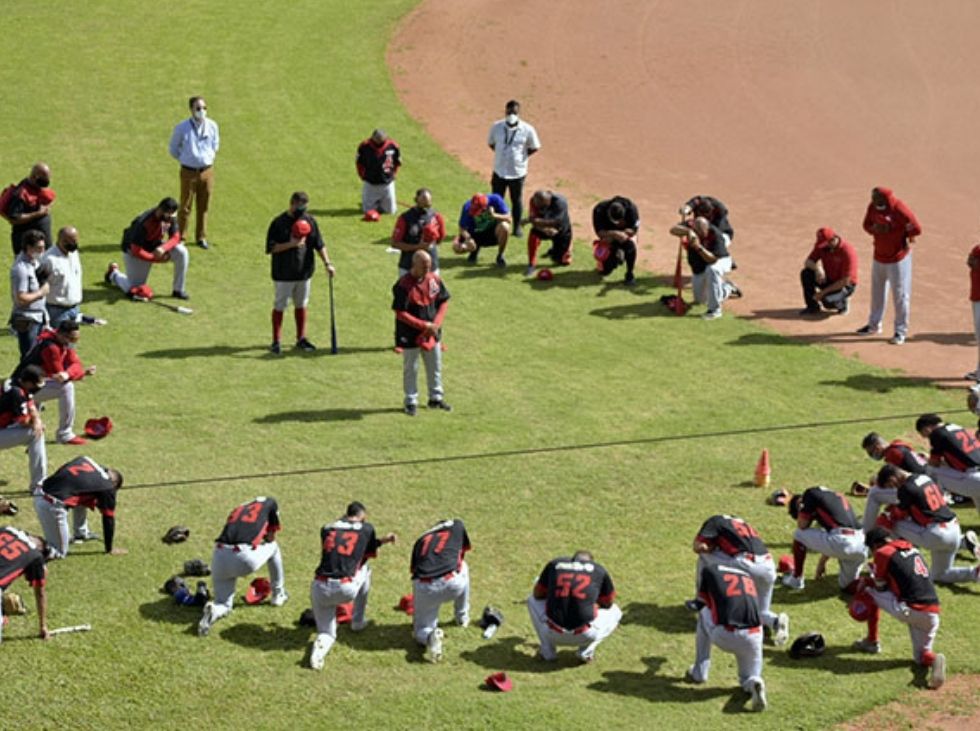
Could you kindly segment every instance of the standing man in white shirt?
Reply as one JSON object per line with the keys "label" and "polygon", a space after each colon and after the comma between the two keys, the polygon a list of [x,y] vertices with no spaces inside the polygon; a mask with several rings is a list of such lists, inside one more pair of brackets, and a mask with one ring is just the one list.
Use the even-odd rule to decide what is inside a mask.
{"label": "standing man in white shirt", "polygon": [[488,145],[494,152],[494,166],[491,182],[492,192],[502,197],[509,190],[513,219],[512,235],[519,237],[522,235],[521,221],[523,212],[523,189],[528,167],[528,158],[540,149],[541,144],[534,127],[519,118],[520,104],[517,100],[509,100],[505,108],[505,118],[494,123],[490,129],[488,137]]}
{"label": "standing man in white shirt", "polygon": [[79,252],[79,235],[76,227],[68,226],[60,229],[54,246],[46,250],[41,260],[39,269],[49,286],[46,302],[50,327],[56,329],[63,320],[74,320],[93,325],[103,325],[107,322],[101,319],[87,316],[80,312],[83,295],[82,278],[82,270]]}
{"label": "standing man in white shirt", "polygon": [[195,230],[197,246],[208,250],[207,231],[207,215],[214,184],[213,165],[220,143],[218,124],[207,118],[207,102],[202,96],[190,97],[189,106],[192,116],[182,121],[175,127],[169,143],[169,154],[180,163],[180,206],[178,216],[179,230],[185,233],[190,212],[196,197],[196,225]]}

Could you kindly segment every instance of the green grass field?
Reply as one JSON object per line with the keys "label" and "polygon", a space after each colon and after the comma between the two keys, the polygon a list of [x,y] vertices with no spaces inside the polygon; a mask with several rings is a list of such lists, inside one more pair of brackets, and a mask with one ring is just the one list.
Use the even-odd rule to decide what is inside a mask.
{"label": "green grass field", "polygon": [[[798,488],[820,483],[842,488],[873,470],[858,444],[868,429],[910,436],[916,414],[961,409],[962,396],[840,357],[829,348],[805,346],[731,317],[713,323],[666,314],[655,302],[664,289],[650,271],[633,291],[596,282],[584,252],[550,284],[522,281],[519,243],[505,275],[487,266],[467,267],[446,248],[442,272],[453,297],[447,319],[444,376],[453,413],[401,414],[401,362],[393,352],[390,294],[397,263],[384,250],[391,223],[360,223],[353,150],[379,124],[402,144],[405,163],[398,185],[402,201],[420,184],[433,188],[437,206],[454,222],[460,202],[484,184],[435,146],[397,104],[383,63],[386,38],[413,0],[299,0],[287,3],[190,2],[159,7],[129,0],[12,5],[4,10],[0,166],[3,184],[23,177],[36,158],[49,162],[58,196],[54,225],[76,224],[82,235],[88,311],[109,319],[109,327],[83,332],[80,355],[100,371],[78,389],[79,419],[109,413],[117,430],[87,453],[125,473],[116,540],[130,555],[108,558],[91,542],[49,568],[50,627],[92,622],[94,631],[37,642],[35,617],[13,618],[0,649],[7,668],[2,728],[170,728],[201,721],[213,728],[300,728],[347,723],[368,728],[708,728],[821,728],[913,690],[905,628],[883,620],[884,654],[870,659],[844,650],[863,630],[848,618],[833,576],[796,595],[777,589],[775,606],[790,613],[793,633],[819,628],[832,648],[821,660],[799,663],[767,645],[765,670],[771,707],[762,717],[741,713],[732,657],[717,653],[710,684],[694,688],[679,681],[694,655],[694,619],[679,606],[693,591],[691,540],[703,519],[716,512],[740,513],[758,527],[776,555],[790,548],[792,521],[747,485],[762,447],[772,452],[775,484]],[[188,287],[196,314],[185,318],[155,306],[129,303],[101,284],[105,264],[118,256],[119,231],[139,212],[177,191],[177,168],[165,151],[170,132],[194,93],[204,93],[221,131],[210,253],[192,249]],[[206,557],[229,509],[255,494],[275,495],[283,509],[282,546],[291,601],[283,608],[239,606],[205,641],[195,636],[198,611],[175,607],[158,589],[189,557]],[[268,355],[272,287],[264,247],[265,230],[296,188],[309,191],[335,263],[341,353]],[[378,530],[401,536],[375,561],[369,631],[354,637],[345,629],[319,675],[303,667],[312,633],[296,626],[318,558],[318,526],[336,517],[351,498],[364,501]],[[448,515],[464,517],[472,538],[473,614],[490,601],[503,607],[507,623],[489,644],[476,629],[447,628],[447,659],[440,667],[423,663],[405,615],[392,608],[407,591],[410,544],[428,525]],[[533,660],[536,643],[522,600],[544,562],[579,547],[591,548],[616,581],[625,621],[586,668],[565,657],[555,668]],[[976,589],[940,590],[945,609],[938,645],[956,672],[980,672],[973,648]],[[24,508],[13,524],[35,530],[23,453],[3,452],[0,476]],[[309,337],[323,347],[329,342],[325,275],[317,272]],[[500,696],[479,690],[484,676],[499,669],[512,674],[516,691]],[[159,537],[174,522],[192,527],[188,544],[165,547]],[[4,336],[0,356],[10,370],[16,363],[16,341]],[[51,470],[78,452],[51,444]],[[169,270],[158,270],[150,280],[159,293],[169,292]]]}

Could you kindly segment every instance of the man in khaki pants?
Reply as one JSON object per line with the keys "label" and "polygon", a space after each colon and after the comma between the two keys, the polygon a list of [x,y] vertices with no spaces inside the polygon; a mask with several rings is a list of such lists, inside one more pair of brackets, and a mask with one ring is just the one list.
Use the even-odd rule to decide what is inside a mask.
{"label": "man in khaki pants", "polygon": [[196,198],[196,221],[195,232],[197,245],[203,249],[208,249],[207,232],[207,214],[214,183],[213,166],[220,140],[217,123],[207,118],[207,103],[203,97],[195,96],[188,101],[192,117],[182,121],[175,127],[169,143],[169,154],[180,163],[180,205],[178,217],[178,224],[181,232],[185,232],[191,209]]}

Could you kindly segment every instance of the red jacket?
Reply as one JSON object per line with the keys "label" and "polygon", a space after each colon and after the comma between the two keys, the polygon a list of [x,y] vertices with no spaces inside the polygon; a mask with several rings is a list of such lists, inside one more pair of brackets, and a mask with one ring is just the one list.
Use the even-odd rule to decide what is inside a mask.
{"label": "red jacket", "polygon": [[[863,223],[864,230],[874,238],[874,260],[881,263],[895,263],[905,258],[910,251],[911,239],[921,234],[922,230],[918,220],[906,204],[897,198],[891,189],[878,186],[876,190],[887,199],[887,206],[881,211],[871,202],[868,206]],[[887,230],[879,231],[874,230],[877,225],[883,225]]]}

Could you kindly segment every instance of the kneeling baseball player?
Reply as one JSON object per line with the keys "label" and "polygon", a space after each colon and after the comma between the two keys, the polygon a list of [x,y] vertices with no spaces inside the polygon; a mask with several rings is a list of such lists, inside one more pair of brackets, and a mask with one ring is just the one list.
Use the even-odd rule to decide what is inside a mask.
{"label": "kneeling baseball player", "polygon": [[697,684],[706,683],[709,677],[712,645],[735,655],[737,661],[739,684],[751,697],[753,711],[764,711],[768,705],[762,675],[762,632],[756,586],[751,576],[740,568],[722,565],[705,565],[700,572],[698,599],[700,606],[697,626],[695,662],[687,672],[688,679]]}
{"label": "kneeling baseball player", "polygon": [[867,547],[872,551],[872,576],[868,587],[859,591],[850,607],[851,617],[868,623],[868,636],[854,643],[854,648],[864,653],[877,654],[881,652],[878,630],[881,609],[908,626],[912,644],[913,658],[917,664],[928,669],[928,687],[935,689],[944,684],[946,673],[946,659],[942,653],[934,653],[932,648],[940,623],[940,603],[928,570],[920,553],[908,541],[893,537],[885,528],[877,527],[869,532],[866,538]]}
{"label": "kneeling baseball player", "polygon": [[172,297],[183,300],[189,299],[186,289],[186,278],[189,265],[189,253],[181,238],[181,233],[177,221],[178,202],[171,197],[166,197],[154,208],[148,209],[135,218],[124,232],[121,244],[125,273],[121,272],[117,263],[111,262],[105,275],[105,281],[116,286],[126,294],[130,294],[132,289],[146,284],[153,264],[172,262],[174,266],[172,282]]}
{"label": "kneeling baseball player", "polygon": [[274,498],[260,496],[237,507],[231,512],[221,533],[216,541],[211,564],[214,599],[206,604],[198,628],[199,637],[208,635],[214,623],[228,615],[232,610],[237,579],[253,573],[267,563],[273,591],[270,603],[275,607],[281,606],[289,599],[285,589],[282,557],[276,537],[281,527],[277,503]]}
{"label": "kneeling baseball player", "polygon": [[90,531],[87,524],[87,510],[98,509],[102,515],[102,523],[105,552],[111,555],[126,555],[126,549],[113,546],[115,527],[115,513],[117,494],[123,483],[123,477],[117,470],[101,466],[89,457],[81,456],[67,463],[46,479],[34,498],[35,509],[47,542],[53,549],[57,558],[64,558],[69,550],[68,510],[72,511],[74,541],[96,540],[98,536]]}
{"label": "kneeling baseball player", "polygon": [[311,603],[316,623],[317,633],[310,655],[310,668],[320,671],[337,637],[337,605],[354,602],[351,631],[359,632],[367,628],[366,607],[371,585],[371,570],[367,563],[369,559],[375,557],[380,546],[395,542],[397,536],[392,532],[378,539],[373,525],[365,521],[366,509],[362,503],[355,501],[348,505],[345,515],[332,523],[323,526],[320,533],[322,554],[311,587]]}
{"label": "kneeling baseball player", "polygon": [[[44,640],[49,637],[47,625],[47,601],[45,588],[47,575],[46,562],[53,556],[48,545],[38,536],[32,535],[10,526],[0,527],[0,600],[4,590],[8,589],[11,583],[22,574],[34,590],[39,624],[39,637]],[[0,640],[2,640],[2,601],[0,601]]]}
{"label": "kneeling baseball player", "polygon": [[610,576],[604,567],[594,561],[591,552],[579,550],[570,558],[565,557],[553,559],[544,567],[527,602],[531,620],[540,641],[539,656],[546,661],[557,660],[556,644],[578,646],[577,656],[582,663],[593,662],[597,646],[617,628],[622,616],[622,610],[614,603],[615,590]]}
{"label": "kneeling baseball player", "polygon": [[413,634],[416,641],[427,648],[428,659],[432,662],[441,661],[443,654],[443,631],[438,628],[438,615],[441,604],[453,601],[456,624],[464,628],[469,625],[470,584],[468,567],[464,559],[465,553],[472,548],[462,519],[441,521],[426,532],[414,543],[411,560],[411,571],[413,582]]}

